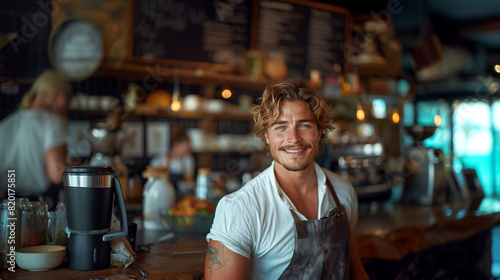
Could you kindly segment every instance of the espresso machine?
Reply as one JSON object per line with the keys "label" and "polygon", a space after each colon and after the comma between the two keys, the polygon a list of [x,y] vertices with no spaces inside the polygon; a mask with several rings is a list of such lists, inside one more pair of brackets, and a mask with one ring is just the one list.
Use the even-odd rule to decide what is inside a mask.
{"label": "espresso machine", "polygon": [[[66,203],[68,229],[70,233],[68,244],[68,258],[67,267],[74,270],[95,270],[108,268],[110,264],[110,241],[127,235],[127,217],[125,204],[120,183],[111,167],[68,167],[63,174],[63,180]],[[115,202],[119,211],[120,231],[110,232],[113,211]]]}
{"label": "espresso machine", "polygon": [[375,128],[372,124],[363,122],[344,130],[342,134],[339,134],[331,138],[329,142],[325,147],[328,154],[328,158],[325,166],[331,170],[339,174],[350,182],[353,186],[356,192],[359,202],[383,201],[389,198],[392,193],[392,186],[388,178],[384,173],[384,166],[386,159],[386,153],[383,141],[375,132]]}
{"label": "espresso machine", "polygon": [[428,148],[424,147],[422,143],[424,140],[430,137],[435,133],[436,127],[415,125],[411,127],[405,127],[406,132],[413,138],[413,145],[406,148],[403,155],[405,161],[404,174],[404,188],[402,198],[403,203],[423,205],[430,205],[443,203],[446,199],[446,190],[447,186],[446,173],[444,161],[444,155],[441,149]]}

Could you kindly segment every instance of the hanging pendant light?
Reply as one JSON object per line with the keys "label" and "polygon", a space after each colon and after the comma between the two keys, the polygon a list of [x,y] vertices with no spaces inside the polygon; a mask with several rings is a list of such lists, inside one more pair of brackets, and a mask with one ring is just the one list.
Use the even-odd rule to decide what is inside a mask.
{"label": "hanging pendant light", "polygon": [[363,106],[359,105],[358,106],[356,113],[356,117],[359,121],[363,121],[365,118],[366,117],[365,112],[362,107]]}
{"label": "hanging pendant light", "polygon": [[394,110],[392,114],[391,118],[393,122],[393,123],[398,124],[400,121],[400,117],[399,113],[397,109],[394,109]]}
{"label": "hanging pendant light", "polygon": [[178,76],[177,70],[175,70],[174,79],[174,87],[172,99],[171,108],[172,112],[176,112],[180,111],[181,107],[181,100],[179,87]]}

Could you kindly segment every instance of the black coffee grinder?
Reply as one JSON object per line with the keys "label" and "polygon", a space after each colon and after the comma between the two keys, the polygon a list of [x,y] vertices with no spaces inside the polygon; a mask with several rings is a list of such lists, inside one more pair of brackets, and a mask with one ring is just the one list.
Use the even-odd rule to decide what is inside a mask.
{"label": "black coffee grinder", "polygon": [[[63,174],[63,180],[66,203],[68,228],[70,232],[68,244],[68,256],[67,267],[74,270],[95,270],[108,268],[110,264],[110,241],[127,235],[127,218],[125,204],[119,180],[116,178],[114,170],[110,167],[68,167]],[[120,231],[110,232],[114,201],[118,203],[120,226]]]}
{"label": "black coffee grinder", "polygon": [[440,204],[446,201],[446,169],[444,161],[444,157],[442,150],[424,147],[422,143],[427,138],[432,136],[436,132],[436,127],[429,127],[418,125],[405,128],[407,133],[414,138],[414,144],[406,148],[403,155],[406,162],[405,171],[404,192],[403,190],[402,202],[412,204],[427,205]]}

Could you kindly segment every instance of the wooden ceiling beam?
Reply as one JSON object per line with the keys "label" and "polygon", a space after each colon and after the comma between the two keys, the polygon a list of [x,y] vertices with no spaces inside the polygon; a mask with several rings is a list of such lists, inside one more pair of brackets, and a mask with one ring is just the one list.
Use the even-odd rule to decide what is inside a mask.
{"label": "wooden ceiling beam", "polygon": [[491,19],[487,20],[478,22],[465,24],[461,24],[458,28],[462,34],[467,35],[467,34],[488,33],[499,33],[500,36],[500,19]]}

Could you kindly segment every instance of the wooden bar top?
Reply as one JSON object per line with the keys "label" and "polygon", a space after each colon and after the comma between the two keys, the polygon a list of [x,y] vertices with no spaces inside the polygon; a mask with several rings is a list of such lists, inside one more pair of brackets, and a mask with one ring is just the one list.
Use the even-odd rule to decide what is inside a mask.
{"label": "wooden bar top", "polygon": [[355,229],[360,256],[364,262],[374,259],[400,260],[410,253],[423,251],[431,247],[467,239],[479,233],[489,230],[500,223],[500,200],[492,198],[484,198],[479,204],[471,209],[471,205],[462,201],[455,202],[441,205],[427,206],[406,205],[394,203],[374,203],[367,205],[360,205],[358,222]]}
{"label": "wooden bar top", "polygon": [[[65,264],[58,268],[50,271],[34,272],[21,269],[17,267],[15,272],[11,272],[3,269],[0,274],[0,279],[20,279],[24,280],[57,279],[131,279],[203,279],[205,254],[200,252],[207,249],[207,242],[204,240],[190,240],[182,239],[164,243],[156,244],[148,246],[149,250],[137,253],[135,262],[127,268],[113,268],[91,271],[79,271],[68,269]],[[171,254],[174,249],[176,254]]]}

